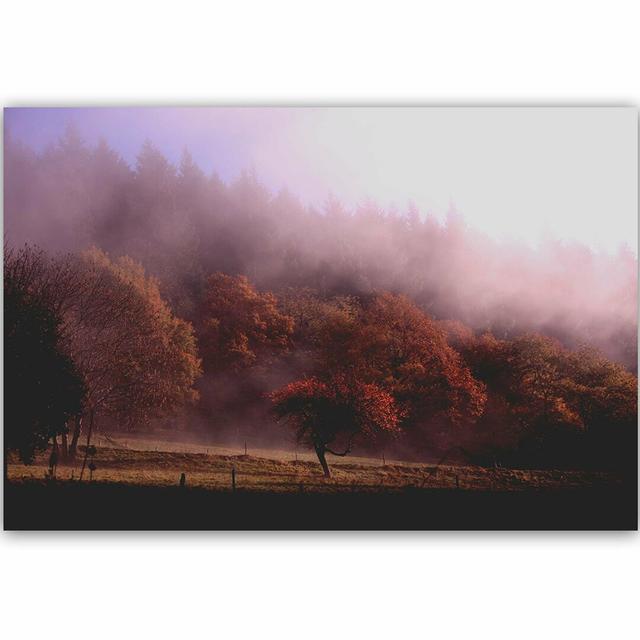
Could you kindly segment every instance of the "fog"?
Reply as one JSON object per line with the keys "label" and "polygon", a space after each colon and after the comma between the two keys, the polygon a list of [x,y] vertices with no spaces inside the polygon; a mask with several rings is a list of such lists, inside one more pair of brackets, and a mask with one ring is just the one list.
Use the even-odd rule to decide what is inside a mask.
{"label": "fog", "polygon": [[55,141],[70,123],[76,126],[86,141],[94,146],[102,136],[133,167],[144,140],[150,139],[173,164],[178,164],[185,145],[207,176],[214,171],[227,183],[235,179],[243,169],[254,169],[267,187],[275,193],[284,187],[297,195],[305,205],[321,206],[331,192],[346,206],[352,209],[369,197],[385,209],[405,209],[409,202],[443,222],[452,200],[471,226],[495,239],[519,239],[532,246],[549,236],[565,242],[580,242],[596,250],[617,251],[622,243],[637,251],[637,114],[633,108],[443,108],[402,107],[227,108],[141,108],[5,109],[5,126],[18,138],[40,152]]}
{"label": "fog", "polygon": [[[436,318],[456,318],[479,330],[489,329],[503,335],[534,329],[554,335],[570,346],[586,341],[603,349],[610,356],[631,367],[635,367],[636,299],[636,255],[630,245],[607,251],[594,249],[574,239],[555,239],[549,235],[540,242],[501,238],[472,226],[466,215],[451,202],[441,217],[419,209],[414,202],[403,208],[385,209],[370,199],[352,207],[331,196],[318,206],[305,205],[293,191],[269,189],[260,175],[249,169],[224,182],[216,173],[205,175],[187,151],[175,165],[152,143],[144,145],[131,165],[104,140],[87,144],[78,128],[69,128],[59,139],[37,151],[24,144],[8,128],[5,144],[5,236],[13,245],[31,241],[51,250],[76,250],[95,244],[117,255],[127,253],[142,261],[146,268],[159,277],[177,312],[192,318],[202,278],[214,270],[245,274],[262,288],[277,290],[290,286],[309,286],[326,295],[348,293],[364,295],[383,289],[409,294]],[[606,231],[618,218],[614,209],[592,219],[581,211],[574,212],[576,236],[586,221]],[[623,224],[635,226],[635,217]]]}

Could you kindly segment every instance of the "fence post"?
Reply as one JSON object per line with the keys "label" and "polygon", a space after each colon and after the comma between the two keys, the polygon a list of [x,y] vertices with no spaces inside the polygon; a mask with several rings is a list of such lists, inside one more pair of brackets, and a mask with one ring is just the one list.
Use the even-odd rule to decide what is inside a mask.
{"label": "fence post", "polygon": [[184,472],[182,472],[180,478],[180,487],[184,487],[186,484],[186,476]]}
{"label": "fence post", "polygon": [[459,476],[456,474],[455,478],[456,488],[457,489],[459,489]]}
{"label": "fence post", "polygon": [[235,492],[236,488],[236,474],[235,465],[233,465],[232,468],[231,476],[232,478],[232,491]]}

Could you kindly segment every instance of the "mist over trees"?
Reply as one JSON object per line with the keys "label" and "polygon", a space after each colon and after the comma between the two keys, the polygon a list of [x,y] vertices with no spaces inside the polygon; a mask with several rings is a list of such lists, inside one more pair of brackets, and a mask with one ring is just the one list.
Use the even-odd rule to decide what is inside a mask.
{"label": "mist over trees", "polygon": [[465,226],[463,218],[452,209],[443,223],[410,205],[405,212],[383,211],[371,201],[349,211],[331,197],[320,210],[304,206],[290,192],[269,193],[254,173],[246,172],[227,185],[214,174],[206,177],[186,150],[178,166],[173,166],[151,142],[145,143],[131,168],[103,140],[94,147],[85,144],[73,127],[57,142],[38,154],[8,135],[5,144],[5,234],[14,247],[28,240],[48,250],[82,250],[94,244],[114,256],[129,255],[160,280],[162,291],[178,315],[194,320],[199,297],[208,277],[215,272],[245,276],[261,290],[278,291],[286,287],[310,287],[322,295],[370,295],[377,290],[406,294],[437,319],[458,319],[474,329],[506,338],[528,330],[554,336],[570,347],[586,342],[600,348],[610,357],[633,369],[636,361],[636,257],[625,249],[616,255],[596,253],[583,246],[549,241],[536,249],[519,244],[495,241]]}
{"label": "mist over trees", "polygon": [[[104,141],[90,147],[73,128],[39,154],[7,134],[5,138],[5,238],[12,247],[31,242],[47,250],[47,282],[58,284],[46,312],[33,311],[34,317],[50,314],[36,329],[12,329],[14,338],[42,330],[54,351],[36,358],[60,356],[68,365],[71,394],[76,375],[82,380],[82,410],[72,401],[53,423],[66,423],[76,446],[81,428],[90,436],[96,414],[106,426],[134,429],[163,424],[178,410],[178,422],[225,438],[234,434],[280,442],[291,436],[273,422],[273,412],[292,421],[295,438],[315,449],[322,463],[325,452],[350,450],[354,440],[365,448],[389,447],[418,458],[457,448],[477,461],[519,464],[617,464],[635,435],[636,389],[636,257],[625,249],[614,255],[596,253],[583,246],[549,241],[537,248],[493,240],[467,227],[453,208],[443,223],[410,205],[406,211],[385,211],[369,201],[351,211],[332,197],[320,208],[305,206],[287,190],[271,193],[253,172],[245,172],[229,183],[203,173],[186,150],[176,167],[150,142],[144,144],[131,167]],[[29,305],[32,298],[6,297],[8,277],[5,267],[5,305]],[[41,437],[52,437],[66,430],[57,428]]]}

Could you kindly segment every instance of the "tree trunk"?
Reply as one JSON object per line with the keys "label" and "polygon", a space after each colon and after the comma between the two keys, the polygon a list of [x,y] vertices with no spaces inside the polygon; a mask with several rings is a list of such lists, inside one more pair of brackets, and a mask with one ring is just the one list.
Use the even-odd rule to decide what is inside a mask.
{"label": "tree trunk", "polygon": [[77,447],[79,438],[81,433],[82,423],[82,416],[76,416],[74,422],[74,428],[71,441],[69,448],[68,455],[68,460],[75,460],[77,452]]}
{"label": "tree trunk", "polygon": [[320,445],[315,447],[315,450],[324,473],[324,476],[327,478],[331,477],[330,470],[326,460],[326,450],[324,446]]}
{"label": "tree trunk", "polygon": [[69,455],[68,436],[66,432],[62,434],[61,439],[60,454],[60,458],[62,461],[66,461]]}
{"label": "tree trunk", "polygon": [[90,408],[89,413],[89,424],[87,432],[87,438],[84,457],[82,466],[79,478],[80,482],[82,480],[88,457],[89,449],[94,422],[94,410]]}
{"label": "tree trunk", "polygon": [[50,457],[49,462],[49,477],[53,478],[55,477],[59,454],[59,449],[57,440],[57,436],[52,437],[52,448]]}

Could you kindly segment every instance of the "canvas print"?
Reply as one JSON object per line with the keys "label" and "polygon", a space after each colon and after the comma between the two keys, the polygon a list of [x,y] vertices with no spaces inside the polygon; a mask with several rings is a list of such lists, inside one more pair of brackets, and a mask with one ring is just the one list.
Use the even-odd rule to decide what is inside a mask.
{"label": "canvas print", "polygon": [[322,530],[637,529],[637,109],[610,107],[324,107],[74,108],[8,108],[4,110],[4,528],[24,530]]}

